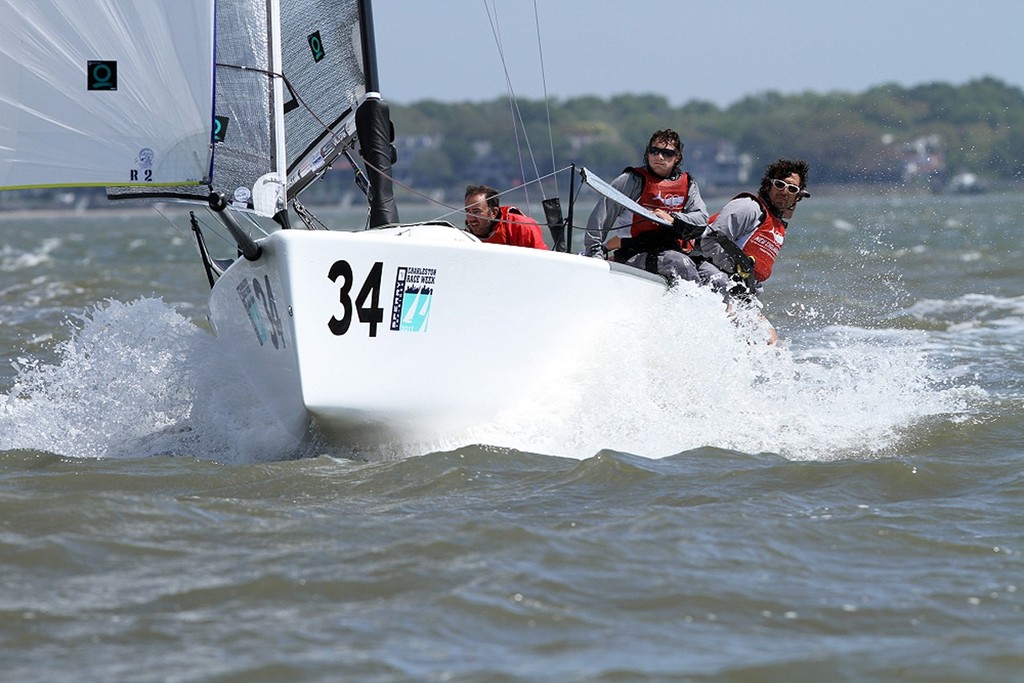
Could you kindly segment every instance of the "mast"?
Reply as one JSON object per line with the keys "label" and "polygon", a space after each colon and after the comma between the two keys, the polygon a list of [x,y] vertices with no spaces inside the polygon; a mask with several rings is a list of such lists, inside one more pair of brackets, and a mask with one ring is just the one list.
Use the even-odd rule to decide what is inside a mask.
{"label": "mast", "polygon": [[[270,120],[270,172],[261,176],[251,188],[253,208],[258,215],[273,216],[286,208],[286,189],[288,185],[287,157],[286,146],[284,79],[279,77],[271,77],[268,88]],[[270,74],[281,74],[285,71],[282,50],[283,31],[280,0],[271,0],[267,4],[269,67]]]}
{"label": "mast", "polygon": [[362,18],[361,27],[361,39],[365,79],[366,92],[379,92],[379,78],[376,60],[376,51],[374,27],[372,12],[371,0],[359,0],[359,13]]}

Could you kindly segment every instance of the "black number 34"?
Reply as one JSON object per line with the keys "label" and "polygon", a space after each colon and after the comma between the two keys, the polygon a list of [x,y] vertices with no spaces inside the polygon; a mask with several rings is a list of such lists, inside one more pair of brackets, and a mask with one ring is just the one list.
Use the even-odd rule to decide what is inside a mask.
{"label": "black number 34", "polygon": [[339,285],[339,299],[342,309],[342,317],[332,316],[327,325],[334,335],[341,336],[348,332],[352,321],[353,303],[360,322],[368,325],[369,337],[377,337],[377,326],[384,321],[384,311],[379,305],[383,262],[375,262],[365,279],[354,301],[350,298],[350,293],[355,283],[351,266],[346,260],[340,260],[333,263],[328,274],[329,279]]}

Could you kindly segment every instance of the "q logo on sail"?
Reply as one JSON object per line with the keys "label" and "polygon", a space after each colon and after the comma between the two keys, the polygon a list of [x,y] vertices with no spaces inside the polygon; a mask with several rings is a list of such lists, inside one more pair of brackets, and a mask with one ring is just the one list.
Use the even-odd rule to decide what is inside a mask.
{"label": "q logo on sail", "polygon": [[321,32],[317,31],[308,36],[307,40],[315,63],[324,59],[325,53],[320,33]]}
{"label": "q logo on sail", "polygon": [[87,89],[90,91],[117,91],[117,62],[114,60],[89,60],[87,63]]}

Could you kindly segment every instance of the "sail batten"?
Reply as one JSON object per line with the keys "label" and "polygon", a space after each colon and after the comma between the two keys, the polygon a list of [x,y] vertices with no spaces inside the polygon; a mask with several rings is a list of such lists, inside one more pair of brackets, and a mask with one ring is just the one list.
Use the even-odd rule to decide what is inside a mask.
{"label": "sail batten", "polygon": [[212,79],[214,0],[182,0],[172,5],[161,0],[3,0],[0,4],[0,132],[0,189],[77,186],[202,184],[209,179],[211,149]]}

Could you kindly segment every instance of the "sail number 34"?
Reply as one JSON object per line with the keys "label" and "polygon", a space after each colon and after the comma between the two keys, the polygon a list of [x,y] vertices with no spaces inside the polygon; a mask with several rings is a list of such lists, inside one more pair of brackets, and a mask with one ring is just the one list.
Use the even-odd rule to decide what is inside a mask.
{"label": "sail number 34", "polygon": [[351,266],[345,259],[333,262],[328,274],[329,279],[339,286],[339,299],[342,311],[341,318],[334,314],[328,322],[328,327],[333,334],[339,336],[346,334],[349,330],[352,322],[354,309],[360,323],[368,325],[369,337],[377,337],[377,326],[384,321],[384,309],[379,305],[383,262],[378,261],[374,263],[353,300],[350,293],[356,284]]}

